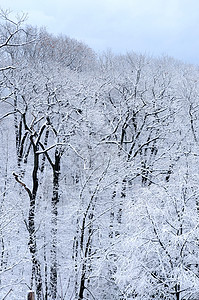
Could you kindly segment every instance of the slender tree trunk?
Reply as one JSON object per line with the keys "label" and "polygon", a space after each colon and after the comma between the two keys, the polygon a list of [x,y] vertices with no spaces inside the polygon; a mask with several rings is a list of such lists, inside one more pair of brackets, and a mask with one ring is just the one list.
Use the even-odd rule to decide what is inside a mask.
{"label": "slender tree trunk", "polygon": [[20,132],[18,126],[18,120],[17,111],[18,101],[16,93],[14,95],[14,120],[15,134],[15,138],[16,146],[17,158],[19,153],[20,137]]}
{"label": "slender tree trunk", "polygon": [[30,198],[29,219],[28,225],[29,233],[29,249],[32,256],[32,261],[34,273],[36,288],[36,290],[37,300],[41,300],[43,299],[42,288],[42,283],[41,268],[40,263],[37,257],[37,245],[36,241],[35,220],[35,216],[36,196],[38,188],[38,176],[37,176],[39,165],[39,156],[36,152],[38,151],[37,146],[33,146],[34,150],[34,167],[32,176],[33,184],[32,192],[33,193],[29,194]]}
{"label": "slender tree trunk", "polygon": [[83,296],[85,288],[85,282],[86,268],[86,264],[84,263],[83,262],[82,271],[80,283],[80,287],[79,291],[78,300],[84,299],[83,298]]}
{"label": "slender tree trunk", "polygon": [[176,300],[180,300],[181,298],[180,285],[181,284],[177,284],[175,286],[176,294],[175,294],[176,296]]}
{"label": "slender tree trunk", "polygon": [[[48,298],[48,267],[47,260],[46,245],[46,235],[44,232],[44,265],[45,263],[44,270],[44,286],[45,284],[44,291],[44,300],[47,300]],[[45,233],[45,230],[44,231]]]}
{"label": "slender tree trunk", "polygon": [[55,162],[53,172],[53,195],[51,203],[51,227],[52,225],[51,232],[51,258],[50,279],[50,296],[52,300],[58,299],[57,298],[57,279],[58,275],[57,264],[57,224],[58,210],[57,206],[59,201],[59,184],[60,166],[60,162],[61,156],[58,149],[56,149],[55,152]]}

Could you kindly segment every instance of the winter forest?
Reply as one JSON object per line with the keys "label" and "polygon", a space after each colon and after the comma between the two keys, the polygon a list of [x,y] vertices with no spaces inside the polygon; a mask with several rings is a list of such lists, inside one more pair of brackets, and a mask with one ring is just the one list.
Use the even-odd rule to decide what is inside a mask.
{"label": "winter forest", "polygon": [[99,55],[83,43],[64,35],[54,36],[45,29],[26,25],[23,16],[13,20],[8,11],[2,11],[0,27],[0,227],[0,299],[27,299],[28,290],[34,290],[36,300],[123,300],[127,299],[146,300],[152,299],[177,300],[199,300],[199,117],[199,67],[181,62],[167,56],[157,57],[129,52],[125,55],[114,55],[111,50]]}

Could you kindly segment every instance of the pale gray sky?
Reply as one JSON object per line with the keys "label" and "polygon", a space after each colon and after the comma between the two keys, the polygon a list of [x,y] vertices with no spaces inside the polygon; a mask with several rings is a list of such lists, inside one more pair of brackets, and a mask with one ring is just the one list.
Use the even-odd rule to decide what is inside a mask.
{"label": "pale gray sky", "polygon": [[156,56],[163,54],[167,54],[176,58],[187,62],[199,64],[199,0],[0,0],[0,6],[3,8],[9,8],[14,12],[28,12],[28,23],[39,26],[45,26],[49,32],[56,34],[62,33],[82,41],[86,43],[96,51],[103,51],[110,47],[114,53],[124,53],[132,50],[136,52],[147,53]]}

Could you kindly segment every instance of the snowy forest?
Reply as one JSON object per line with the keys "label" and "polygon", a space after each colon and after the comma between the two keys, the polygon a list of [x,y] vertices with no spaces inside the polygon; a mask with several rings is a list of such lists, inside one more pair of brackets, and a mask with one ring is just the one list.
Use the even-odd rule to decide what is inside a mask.
{"label": "snowy forest", "polygon": [[0,299],[27,299],[28,290],[34,290],[36,300],[104,300],[123,300],[127,299],[146,300],[152,299],[177,300],[199,300],[199,98],[199,66],[182,63],[168,56],[157,57],[131,52],[118,56],[109,51],[98,55],[84,43],[63,35],[54,36],[45,29],[26,25],[24,16],[12,18],[8,11],[2,11],[0,29],[0,216]]}

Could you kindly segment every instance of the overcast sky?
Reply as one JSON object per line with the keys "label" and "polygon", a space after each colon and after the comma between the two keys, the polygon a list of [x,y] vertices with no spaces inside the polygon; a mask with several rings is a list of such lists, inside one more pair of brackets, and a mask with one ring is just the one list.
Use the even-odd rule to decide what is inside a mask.
{"label": "overcast sky", "polygon": [[0,6],[3,8],[9,8],[14,12],[28,12],[28,23],[40,26],[45,26],[49,32],[56,34],[61,33],[77,39],[83,41],[95,50],[100,52],[110,48],[115,53],[123,53],[130,51],[145,53],[156,56],[167,54],[183,61],[193,63],[199,64],[199,0],[0,0]]}

